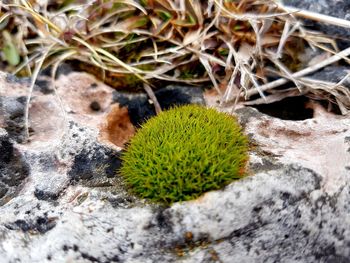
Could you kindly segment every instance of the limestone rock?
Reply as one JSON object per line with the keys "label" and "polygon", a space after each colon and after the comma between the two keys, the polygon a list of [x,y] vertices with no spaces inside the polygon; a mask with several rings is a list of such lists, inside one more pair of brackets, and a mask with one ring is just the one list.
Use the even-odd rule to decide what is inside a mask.
{"label": "limestone rock", "polygon": [[[157,99],[162,109],[165,110],[175,106],[183,105],[193,103],[200,104],[204,104],[203,89],[198,87],[178,86],[171,85],[164,88],[159,89],[154,92]],[[131,122],[136,126],[140,126],[143,122],[151,117],[156,115],[153,103],[152,102],[145,93],[137,94],[130,93],[126,92],[114,91],[113,98],[114,101],[119,103],[122,106],[127,106],[129,114],[131,118]]]}
{"label": "limestone rock", "polygon": [[[295,7],[304,10],[310,11],[321,14],[332,16],[336,18],[344,19],[350,21],[350,0],[283,0],[282,2],[286,5]],[[350,30],[347,28],[309,20],[304,20],[303,22],[304,26],[321,31],[335,40],[341,51],[342,50],[348,48],[350,45]],[[309,77],[319,80],[322,80],[330,82],[337,83],[343,79],[350,71],[350,67],[347,65],[332,65],[318,71],[314,74],[311,74]],[[309,51],[301,55],[300,60],[303,62],[309,62],[316,57],[320,57],[319,51],[316,51],[310,48]],[[346,86],[350,89],[350,78],[347,78],[342,84]],[[310,66],[309,64],[304,66]],[[309,57],[309,59],[305,58]],[[319,62],[320,58],[318,58]]]}
{"label": "limestone rock", "polygon": [[[332,16],[346,20],[350,20],[350,15],[349,11],[350,7],[350,1],[348,0],[289,0],[282,0],[287,5],[293,6],[305,10],[307,10],[326,15]],[[340,37],[349,37],[350,33],[348,29],[340,27],[328,25],[324,23],[317,23],[315,28],[319,29],[325,33],[331,35],[336,35]],[[345,41],[348,45],[350,41]]]}
{"label": "limestone rock", "polygon": [[7,133],[4,129],[0,128],[0,205],[4,204],[17,194],[24,185],[26,179],[30,172],[30,168],[28,164],[19,151],[14,147],[13,143]]}
{"label": "limestone rock", "polygon": [[[312,118],[297,121],[283,120],[265,115],[252,108],[242,108],[237,111],[237,116],[251,140],[252,148],[250,153],[249,176],[220,190],[207,193],[193,201],[176,203],[169,207],[149,203],[130,194],[116,171],[120,165],[120,156],[123,144],[134,131],[142,116],[151,116],[153,108],[149,105],[142,110],[148,100],[145,95],[134,95],[116,92],[85,73],[70,72],[61,74],[56,83],[58,97],[49,91],[53,88],[49,82],[42,82],[34,91],[31,102],[29,123],[32,130],[29,142],[17,136],[23,132],[23,125],[19,127],[19,133],[11,133],[12,124],[8,122],[14,112],[23,121],[23,104],[16,102],[18,97],[26,97],[28,90],[28,82],[0,73],[0,96],[2,113],[0,121],[0,262],[194,262],[348,262],[350,258],[350,151],[349,118],[325,112],[319,105],[313,105]],[[171,99],[163,107],[171,105],[180,97],[184,103],[204,103],[202,91],[169,87],[162,91],[164,96]],[[131,117],[133,107],[138,113]],[[207,106],[214,105],[206,99]],[[219,108],[228,111],[232,109]]]}
{"label": "limestone rock", "polygon": [[343,85],[347,86],[350,90],[350,77],[347,77],[347,75],[350,71],[350,67],[342,66],[329,66],[316,73],[312,75],[311,76],[311,77],[316,79],[333,82],[333,83],[337,83],[343,80],[344,80]]}

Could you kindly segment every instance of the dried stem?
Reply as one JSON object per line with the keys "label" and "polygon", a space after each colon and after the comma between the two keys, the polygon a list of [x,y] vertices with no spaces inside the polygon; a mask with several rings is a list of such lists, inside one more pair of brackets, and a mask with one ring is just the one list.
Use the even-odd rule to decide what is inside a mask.
{"label": "dried stem", "polygon": [[152,101],[154,105],[156,113],[158,114],[162,111],[159,103],[152,89],[148,84],[144,83],[144,88],[147,94]]}
{"label": "dried stem", "polygon": [[[316,64],[299,71],[292,74],[291,73],[291,77],[296,78],[298,78],[312,73],[321,69],[322,68],[347,57],[350,55],[350,47],[332,56],[325,60],[320,63]],[[287,83],[291,80],[290,79],[282,78],[277,80],[276,80],[261,86],[260,85],[260,90],[263,92],[277,87]],[[253,95],[257,94],[260,92],[256,89],[251,89],[244,93],[245,92],[240,93],[240,96],[245,97],[249,97]]]}
{"label": "dried stem", "polygon": [[350,21],[343,19],[314,12],[300,9],[294,7],[286,6],[281,5],[283,4],[278,4],[279,8],[287,12],[293,13],[293,15],[312,20],[337,26],[346,28],[350,28]]}

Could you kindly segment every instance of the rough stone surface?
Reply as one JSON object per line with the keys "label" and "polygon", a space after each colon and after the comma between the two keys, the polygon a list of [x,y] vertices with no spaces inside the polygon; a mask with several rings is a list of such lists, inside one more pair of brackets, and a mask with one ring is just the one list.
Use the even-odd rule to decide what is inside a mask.
{"label": "rough stone surface", "polygon": [[[165,110],[178,105],[183,105],[193,103],[200,104],[204,104],[203,89],[196,87],[169,86],[155,91],[155,95],[162,109]],[[131,118],[131,122],[136,126],[140,126],[143,122],[156,114],[154,106],[151,101],[145,93],[135,94],[124,92],[115,91],[113,95],[113,100],[118,103],[122,106],[127,106],[129,114]]]}
{"label": "rough stone surface", "polygon": [[[306,10],[343,19],[350,21],[350,0],[283,0],[282,2],[287,5]],[[347,28],[330,25],[326,23],[317,23],[313,21],[307,20],[303,24],[310,27],[313,29],[319,30],[335,39],[340,49],[344,49],[350,47],[350,30]],[[336,66],[332,65],[325,68],[314,74],[309,77],[330,82],[337,83],[343,79],[350,71],[350,67],[346,66]],[[312,56],[304,62],[310,62],[314,59],[312,58],[320,56],[314,51],[308,53],[311,54],[301,54],[305,58],[300,58],[302,61],[310,55]],[[350,77],[342,84],[350,88]]]}
{"label": "rough stone surface", "polygon": [[0,128],[0,205],[1,205],[7,202],[18,193],[21,188],[24,184],[25,180],[29,174],[29,166],[26,161],[23,157],[21,153],[14,147],[13,143],[7,133],[4,129]]}
{"label": "rough stone surface", "polygon": [[[245,113],[246,124],[246,132],[252,141],[259,145],[258,152],[262,153],[262,156],[268,156],[282,164],[297,163],[314,171],[322,175],[323,179],[322,187],[324,191],[330,192],[335,191],[344,184],[350,173],[345,169],[350,162],[350,155],[347,151],[348,147],[346,140],[350,133],[350,120],[349,116],[341,116],[332,114],[327,112],[318,104],[314,104],[314,118],[301,121],[295,121],[283,120],[276,118],[272,118],[266,115],[260,115],[259,119],[255,118],[254,110],[248,110],[251,114],[251,118],[247,117],[248,113]],[[263,165],[265,157],[260,161]],[[247,109],[241,109],[246,112]]]}
{"label": "rough stone surface", "polygon": [[343,80],[344,80],[343,85],[344,85],[350,88],[350,77],[346,77],[350,72],[350,67],[342,66],[329,66],[316,73],[312,75],[311,76],[311,77],[316,79],[337,83]]}
{"label": "rough stone surface", "polygon": [[[199,262],[203,262],[215,252],[216,256],[224,262],[229,262],[233,259],[239,259],[238,262],[346,262],[350,256],[349,244],[345,233],[349,233],[349,205],[346,200],[349,196],[349,184],[342,188],[334,195],[325,194],[321,189],[321,177],[310,170],[294,166],[290,166],[282,170],[277,170],[269,175],[263,174],[258,174],[229,186],[230,192],[226,189],[224,193],[217,192],[207,196],[201,201],[200,205],[192,204],[185,206],[175,205],[172,209],[183,216],[177,224],[185,229],[192,229],[194,236],[199,236],[204,233],[216,234],[207,238],[218,241],[210,244],[206,250],[199,249],[189,254]],[[216,199],[217,211],[210,209],[206,207]],[[210,224],[199,224],[211,218]],[[226,200],[226,194],[231,195]],[[219,213],[224,209],[226,213]],[[345,220],[342,224],[339,220]]]}
{"label": "rough stone surface", "polygon": [[[287,5],[293,6],[301,9],[306,10],[312,11],[318,13],[332,16],[350,21],[350,0],[282,0]],[[343,38],[350,37],[350,31],[346,28],[328,25],[324,23],[316,23],[315,26],[322,31],[330,35],[336,35]],[[344,41],[348,46],[350,41]],[[306,24],[314,25],[313,23],[309,22]]]}
{"label": "rough stone surface", "polygon": [[13,97],[6,99],[0,98],[0,110],[1,122],[3,123],[2,127],[4,127],[10,135],[13,138],[17,141],[22,142],[24,139],[24,113],[26,97],[24,96],[19,96],[17,97]]}
{"label": "rough stone surface", "polygon": [[[350,120],[349,116],[338,116],[325,112],[318,104],[314,105],[312,118],[299,121],[282,120],[265,115],[252,108],[237,109],[237,116],[251,140],[251,146],[249,169],[250,176],[229,185],[222,190],[210,192],[193,201],[176,203],[169,207],[149,203],[130,194],[116,171],[120,165],[119,155],[122,148],[115,142],[124,142],[133,132],[132,126],[124,125],[129,119],[137,126],[143,116],[151,116],[152,106],[140,106],[148,103],[146,96],[116,93],[87,74],[73,72],[60,75],[56,86],[61,102],[50,92],[51,86],[35,89],[31,103],[29,124],[32,130],[29,142],[25,143],[8,130],[10,126],[5,121],[12,111],[10,107],[1,106],[0,129],[0,262],[40,263],[45,262],[258,262],[349,262],[350,258]],[[16,79],[0,72],[0,99],[10,105],[16,98],[27,95],[28,81]],[[202,92],[186,88],[179,96],[180,88],[168,87],[156,95],[171,98],[161,106],[166,108],[178,100],[182,103],[204,103]],[[216,99],[204,98],[208,106]],[[137,115],[128,117],[126,113],[132,114],[134,108]],[[116,130],[109,126],[119,126],[120,122],[124,123]],[[17,116],[23,118],[23,108]],[[120,133],[120,139],[110,133]],[[231,111],[230,107],[219,110]]]}
{"label": "rough stone surface", "polygon": [[105,178],[112,178],[116,176],[116,171],[120,166],[119,152],[102,145],[97,142],[97,138],[93,134],[89,134],[87,130],[71,123],[70,131],[75,131],[71,133],[71,136],[63,139],[63,147],[60,148],[60,153],[61,159],[66,161],[73,160],[73,165],[67,173],[71,180],[77,181],[82,180],[89,181],[93,181],[97,184],[106,183]]}

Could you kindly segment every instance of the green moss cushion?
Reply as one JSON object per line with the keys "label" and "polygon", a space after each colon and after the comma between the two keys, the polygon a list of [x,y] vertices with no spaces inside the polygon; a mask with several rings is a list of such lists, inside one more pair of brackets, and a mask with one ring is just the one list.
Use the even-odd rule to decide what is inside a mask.
{"label": "green moss cushion", "polygon": [[233,180],[238,179],[244,176],[246,163],[248,159],[248,141],[235,118],[227,114],[195,105],[191,105],[170,109],[147,121],[133,138],[122,157],[123,164],[120,172],[134,193],[143,198],[147,198],[157,202],[163,202],[169,204],[178,201],[184,201],[196,198],[206,191],[218,189],[228,184]]}

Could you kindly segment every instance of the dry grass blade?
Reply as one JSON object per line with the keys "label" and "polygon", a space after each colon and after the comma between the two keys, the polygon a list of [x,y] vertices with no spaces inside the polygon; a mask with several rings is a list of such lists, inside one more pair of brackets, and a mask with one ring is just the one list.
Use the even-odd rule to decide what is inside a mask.
{"label": "dry grass blade", "polygon": [[222,95],[222,93],[217,82],[215,77],[212,71],[212,69],[207,58],[202,57],[198,59],[200,60],[200,61],[206,70],[213,84],[215,89],[217,90],[218,94]]}
{"label": "dry grass blade", "polygon": [[136,75],[135,76],[139,78],[147,83],[147,81],[138,73],[141,73],[141,71],[136,68],[134,68],[130,66],[122,61],[105,50],[100,48],[95,48],[97,49],[95,50],[104,55],[108,58],[109,58],[115,62],[119,65],[120,65],[127,70],[132,73]]}
{"label": "dry grass blade", "polygon": [[118,0],[114,2],[119,3],[123,3],[128,5],[133,6],[140,10],[146,15],[147,15],[147,11],[137,2],[132,0]]}
{"label": "dry grass blade", "polygon": [[286,98],[291,97],[300,96],[305,94],[305,90],[304,92],[300,92],[298,89],[294,88],[286,90],[285,90],[273,92],[273,93],[269,95],[264,98],[258,98],[254,100],[248,101],[243,102],[244,105],[248,106],[255,105],[268,104],[280,101]]}
{"label": "dry grass blade", "polygon": [[328,98],[329,101],[336,104],[344,115],[350,113],[350,91],[347,87],[330,82],[318,80],[307,78],[301,78],[300,80],[304,85],[308,87],[308,92],[312,94],[316,95],[316,98]]}
{"label": "dry grass blade", "polygon": [[31,14],[34,18],[35,19],[41,23],[45,24],[52,28],[57,33],[61,33],[61,29],[51,22],[50,20],[43,16],[38,13],[30,7],[23,6],[14,4],[9,4],[11,5],[5,5],[8,7],[15,7],[23,9]]}
{"label": "dry grass blade", "polygon": [[[334,55],[327,59],[322,62],[299,71],[290,75],[294,78],[298,78],[312,73],[323,68],[328,65],[347,57],[348,56],[350,56],[350,47]],[[287,83],[290,80],[283,78],[276,80],[267,84],[260,86],[261,91],[266,91],[272,89],[273,89]],[[245,96],[244,95],[248,96],[248,97],[258,93],[258,91],[256,90],[250,90],[245,94],[241,94],[241,96]]]}
{"label": "dry grass blade", "polygon": [[286,66],[277,59],[275,58],[274,57],[272,53],[271,56],[269,58],[282,72],[282,76],[287,79],[291,80],[296,86],[300,92],[302,91],[302,87],[298,80],[292,75],[294,74],[290,72]]}
{"label": "dry grass blade", "polygon": [[340,86],[344,84],[346,82],[344,81],[349,81],[350,83],[350,72],[348,73],[347,74],[347,75],[339,81],[336,85],[336,86]]}
{"label": "dry grass blade", "polygon": [[[56,97],[60,107],[63,115],[63,119],[66,124],[67,122],[67,113],[65,109],[62,101],[60,96],[58,94],[56,87],[56,73],[59,66],[62,62],[72,57],[78,53],[74,50],[72,50],[64,53],[60,56],[57,59],[52,68],[51,77],[52,88],[53,88],[55,96]],[[63,129],[62,135],[63,137],[65,133],[66,135],[66,127],[68,126],[64,126]]]}
{"label": "dry grass blade", "polygon": [[155,108],[156,113],[158,114],[162,111],[161,108],[161,107],[152,89],[148,84],[144,83],[144,88],[147,94],[153,103]]}
{"label": "dry grass blade", "polygon": [[330,16],[310,11],[300,9],[289,6],[284,6],[280,4],[278,4],[279,8],[287,12],[292,13],[293,13],[293,15],[316,21],[333,25],[348,28],[350,28],[350,21],[348,20],[343,19]]}
{"label": "dry grass blade", "polygon": [[[302,77],[341,59],[350,61],[348,51],[338,52],[336,43],[332,38],[305,29],[296,17],[305,16],[322,22],[349,27],[349,23],[329,17],[321,16],[316,17],[302,10],[292,10],[273,0],[260,1],[254,0],[231,1],[221,0],[198,1],[192,0],[119,0],[97,1],[84,0],[78,1],[48,1],[45,5],[39,1],[17,0],[7,4],[1,4],[0,17],[0,30],[23,32],[15,36],[22,39],[17,45],[22,60],[16,72],[20,75],[30,72],[35,78],[39,74],[37,68],[53,66],[54,72],[62,61],[73,60],[81,67],[114,87],[143,88],[152,96],[151,88],[154,83],[175,82],[195,85],[204,82],[210,83],[222,97],[223,102],[238,101],[239,94],[247,99],[258,93],[267,102],[277,98],[276,94],[271,98],[275,88],[292,80],[302,93],[305,89],[304,83],[308,84],[307,88],[312,91],[314,86],[309,82],[301,81]],[[334,56],[318,65],[301,69],[293,65],[307,46],[311,47],[315,52],[319,50]],[[329,99],[333,96],[346,108],[347,93],[323,88],[319,93]],[[279,71],[280,79],[267,84],[266,68],[272,62],[275,71]],[[285,92],[279,97],[292,93]],[[34,63],[38,58],[42,63]],[[10,66],[6,65],[8,69],[15,70]],[[301,42],[305,47],[299,47]],[[294,63],[287,63],[291,59]]]}
{"label": "dry grass blade", "polygon": [[5,20],[11,16],[11,14],[9,13],[5,13],[4,15],[0,17],[0,24],[4,22]]}
{"label": "dry grass blade", "polygon": [[25,110],[24,114],[25,120],[25,136],[26,140],[29,140],[30,135],[29,132],[29,114],[30,102],[34,87],[39,73],[46,58],[53,47],[53,45],[49,47],[44,51],[41,57],[37,63],[32,75],[31,82],[29,89],[29,91],[27,97]]}
{"label": "dry grass blade", "polygon": [[277,58],[281,58],[283,49],[286,43],[290,37],[296,30],[296,29],[300,27],[300,25],[301,24],[297,23],[290,29],[290,24],[292,23],[288,20],[286,20],[281,37],[280,38],[279,45],[277,50],[276,55]]}

